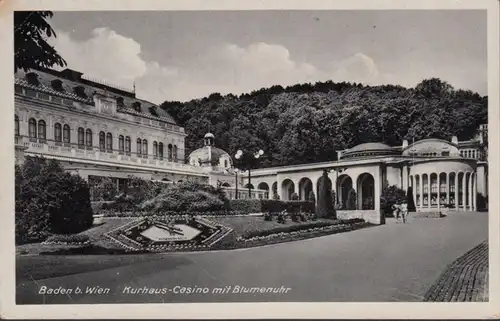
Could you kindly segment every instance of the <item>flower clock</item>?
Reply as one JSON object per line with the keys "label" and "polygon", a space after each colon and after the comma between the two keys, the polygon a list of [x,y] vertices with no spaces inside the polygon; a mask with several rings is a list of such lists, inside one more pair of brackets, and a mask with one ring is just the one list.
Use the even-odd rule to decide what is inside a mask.
{"label": "flower clock", "polygon": [[221,225],[216,225],[211,222],[204,220],[183,216],[170,217],[169,215],[164,217],[144,218],[140,219],[131,225],[127,224],[115,230],[107,236],[123,246],[131,247],[138,251],[149,251],[160,252],[184,250],[197,250],[210,248],[223,238],[229,232],[228,228]]}

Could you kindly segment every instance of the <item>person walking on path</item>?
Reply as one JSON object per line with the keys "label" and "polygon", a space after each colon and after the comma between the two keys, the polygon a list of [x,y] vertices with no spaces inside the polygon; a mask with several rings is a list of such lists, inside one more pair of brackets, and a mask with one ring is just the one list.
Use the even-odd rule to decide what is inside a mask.
{"label": "person walking on path", "polygon": [[400,209],[400,214],[402,218],[404,224],[405,222],[406,224],[408,212],[408,205],[406,201],[404,199],[399,207]]}

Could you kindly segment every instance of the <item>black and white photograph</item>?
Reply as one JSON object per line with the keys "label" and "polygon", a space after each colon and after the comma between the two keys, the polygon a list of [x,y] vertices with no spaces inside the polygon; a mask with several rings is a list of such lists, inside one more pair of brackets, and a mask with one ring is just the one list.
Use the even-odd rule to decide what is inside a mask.
{"label": "black and white photograph", "polygon": [[[134,305],[144,310],[187,303],[252,303],[252,310],[266,309],[258,304],[287,303],[297,309],[308,303],[420,303],[428,311],[448,307],[450,317],[454,311],[449,303],[475,306],[479,315],[488,315],[498,297],[498,203],[498,51],[498,15],[498,1],[461,2],[472,7],[413,8],[382,6],[334,7],[343,1],[330,1],[332,8],[296,7],[241,9],[221,6],[172,9],[139,1],[127,1],[131,8],[120,7],[120,1],[111,1],[103,8],[77,0],[62,8],[31,1],[32,6],[13,8],[2,25],[10,28],[1,54],[12,62],[3,68],[2,89],[4,116],[2,132],[7,141],[2,163],[4,173],[3,214],[9,218],[3,232],[13,271],[1,275],[13,284],[9,296],[14,310],[73,308],[77,311],[113,305],[118,314]],[[183,305],[184,313],[195,313],[196,305]],[[231,316],[248,317],[233,310]],[[197,309],[198,317],[211,318]],[[450,5],[457,1],[434,1]],[[496,45],[488,38],[496,35]]]}

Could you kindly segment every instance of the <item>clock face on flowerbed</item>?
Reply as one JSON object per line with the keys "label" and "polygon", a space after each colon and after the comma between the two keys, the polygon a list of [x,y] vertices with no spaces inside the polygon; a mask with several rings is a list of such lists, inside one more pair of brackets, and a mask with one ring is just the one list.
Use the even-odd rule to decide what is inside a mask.
{"label": "clock face on flowerbed", "polygon": [[200,220],[188,218],[170,218],[156,219],[146,218],[135,222],[133,225],[124,226],[116,231],[110,236],[121,242],[138,250],[143,249],[151,249],[160,248],[162,249],[194,247],[201,246],[211,246],[209,245],[226,231],[223,227]]}

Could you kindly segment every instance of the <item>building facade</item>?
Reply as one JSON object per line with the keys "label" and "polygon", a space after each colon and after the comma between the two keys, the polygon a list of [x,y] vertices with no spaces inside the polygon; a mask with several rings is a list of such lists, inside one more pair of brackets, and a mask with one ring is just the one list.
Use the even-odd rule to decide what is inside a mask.
{"label": "building facade", "polygon": [[380,198],[385,187],[396,186],[406,191],[411,187],[417,211],[434,211],[446,207],[456,210],[473,211],[477,210],[477,195],[488,197],[487,129],[487,125],[481,125],[474,140],[458,141],[457,137],[452,137],[450,141],[438,139],[427,139],[410,143],[406,140],[399,146],[392,147],[382,143],[365,143],[346,150],[336,152],[338,161],[261,169],[253,171],[252,183],[260,189],[270,191],[269,195],[278,194],[280,199],[287,200],[296,192],[301,200],[307,200],[312,190],[316,196],[318,182],[325,170],[328,174],[328,178],[331,182],[336,196],[338,208],[346,209],[349,190],[354,190],[356,197],[356,209],[380,212]]}
{"label": "building facade", "polygon": [[[231,158],[227,153],[213,146],[213,134],[209,141],[205,136],[206,147],[192,153],[196,160],[203,159],[202,163],[193,162],[185,163],[185,132],[168,113],[153,103],[137,98],[134,91],[117,87],[85,77],[82,73],[69,69],[59,71],[44,69],[27,73],[20,71],[15,74],[15,151],[16,163],[22,163],[25,156],[38,156],[59,161],[64,169],[76,174],[87,180],[97,177],[111,177],[119,187],[132,177],[171,183],[186,181],[195,181],[216,186],[221,186],[226,190],[229,197],[235,197],[235,186],[237,182]],[[262,197],[266,191],[251,191],[254,198]],[[212,158],[218,161],[219,156],[225,158],[218,164],[211,162]]]}

